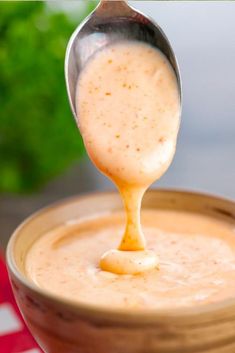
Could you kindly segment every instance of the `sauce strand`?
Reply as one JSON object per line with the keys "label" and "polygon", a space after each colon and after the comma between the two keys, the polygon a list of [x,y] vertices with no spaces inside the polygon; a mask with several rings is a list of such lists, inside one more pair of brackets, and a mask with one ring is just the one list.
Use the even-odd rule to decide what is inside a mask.
{"label": "sauce strand", "polygon": [[[180,113],[180,103],[178,86],[175,74],[166,57],[158,50],[145,43],[130,41],[121,41],[97,52],[88,62],[78,79],[76,101],[77,112],[81,133],[89,156],[98,169],[112,180],[116,185],[122,198],[126,213],[126,228],[118,249],[105,253],[101,260],[100,265],[103,270],[118,273],[123,272],[129,256],[131,266],[126,265],[126,273],[141,273],[141,266],[136,266],[136,271],[132,270],[136,264],[143,264],[142,270],[146,271],[156,267],[158,262],[157,254],[153,262],[153,253],[147,250],[146,240],[141,227],[140,217],[141,203],[144,193],[151,183],[160,178],[169,166],[174,155],[179,125]],[[133,254],[124,252],[133,251]]]}

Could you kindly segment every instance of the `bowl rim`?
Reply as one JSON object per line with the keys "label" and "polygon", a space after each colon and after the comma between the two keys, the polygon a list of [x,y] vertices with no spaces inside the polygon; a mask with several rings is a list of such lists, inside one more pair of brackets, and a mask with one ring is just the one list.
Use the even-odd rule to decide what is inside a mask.
{"label": "bowl rim", "polygon": [[[194,320],[199,320],[203,321],[214,320],[219,315],[225,314],[231,316],[235,311],[235,298],[229,298],[219,302],[189,307],[183,307],[171,309],[154,309],[150,310],[136,309],[114,308],[79,302],[65,298],[61,296],[53,294],[42,289],[32,282],[19,270],[14,257],[14,245],[19,234],[23,229],[27,225],[39,216],[49,211],[66,205],[72,202],[77,202],[85,199],[97,197],[118,195],[117,191],[109,191],[90,192],[64,198],[38,210],[24,220],[15,230],[11,236],[6,249],[6,261],[9,274],[12,273],[15,278],[25,287],[29,290],[39,295],[44,299],[52,301],[56,304],[62,305],[75,314],[84,315],[95,318],[99,318],[124,322],[128,325],[132,323],[141,323],[141,325],[165,321],[182,325],[186,322]],[[235,200],[213,194],[183,189],[167,188],[158,188],[156,189],[150,189],[147,193],[182,194],[189,197],[200,197],[211,200],[225,202],[235,207]]]}

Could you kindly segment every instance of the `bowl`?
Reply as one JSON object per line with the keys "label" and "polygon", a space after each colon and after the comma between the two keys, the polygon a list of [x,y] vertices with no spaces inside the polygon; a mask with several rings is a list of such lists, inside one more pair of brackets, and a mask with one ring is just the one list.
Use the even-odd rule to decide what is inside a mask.
{"label": "bowl", "polygon": [[[24,266],[25,258],[28,250],[35,241],[46,232],[72,219],[99,213],[114,212],[123,208],[119,195],[114,192],[107,192],[75,197],[57,203],[38,212],[29,218],[16,229],[9,242],[7,250],[7,262],[10,280],[17,303],[28,326],[37,341],[44,351],[48,353],[208,353],[235,353],[235,298],[217,303],[173,310],[131,311],[106,308],[101,308],[97,306],[72,302],[58,295],[53,295],[39,288],[26,277]],[[144,198],[143,208],[185,210],[209,215],[235,223],[235,202],[221,198],[197,193],[173,190],[150,190]]]}

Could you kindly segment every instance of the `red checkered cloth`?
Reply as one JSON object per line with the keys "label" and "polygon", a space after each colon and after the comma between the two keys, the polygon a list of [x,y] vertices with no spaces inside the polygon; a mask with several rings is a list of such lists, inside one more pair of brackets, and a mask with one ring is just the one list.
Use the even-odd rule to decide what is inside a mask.
{"label": "red checkered cloth", "polygon": [[42,353],[32,336],[25,325],[23,321],[14,299],[10,285],[4,259],[0,252],[0,353]]}

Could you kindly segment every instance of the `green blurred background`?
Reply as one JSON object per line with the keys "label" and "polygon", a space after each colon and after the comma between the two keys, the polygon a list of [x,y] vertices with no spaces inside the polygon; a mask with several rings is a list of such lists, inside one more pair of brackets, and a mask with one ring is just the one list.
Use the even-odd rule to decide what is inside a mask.
{"label": "green blurred background", "polygon": [[96,5],[96,1],[79,0],[75,2],[53,1],[0,1],[0,249],[5,247],[10,235],[19,223],[33,212],[61,198],[92,189],[94,182],[92,174],[88,179],[87,165],[83,143],[68,103],[64,77],[64,60],[66,47],[71,34],[81,21]]}
{"label": "green blurred background", "polygon": [[71,114],[67,98],[64,77],[64,56],[67,43],[71,34],[80,21],[94,8],[95,2],[84,1],[82,5],[73,17],[69,16],[55,7],[51,8],[46,2],[0,2],[0,193],[28,193],[39,189],[51,179],[62,172],[74,161],[83,155],[84,150],[78,130]]}

